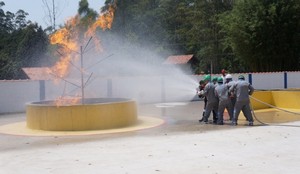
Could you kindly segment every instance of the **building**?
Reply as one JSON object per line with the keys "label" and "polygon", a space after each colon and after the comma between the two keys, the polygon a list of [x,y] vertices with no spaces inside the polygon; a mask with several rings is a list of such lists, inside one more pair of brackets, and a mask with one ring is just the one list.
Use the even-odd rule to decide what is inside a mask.
{"label": "building", "polygon": [[189,54],[191,55],[173,55],[168,57],[163,63],[165,65],[171,66],[169,67],[171,68],[178,68],[188,74],[194,74],[194,70],[192,68],[197,62],[197,60],[193,54]]}

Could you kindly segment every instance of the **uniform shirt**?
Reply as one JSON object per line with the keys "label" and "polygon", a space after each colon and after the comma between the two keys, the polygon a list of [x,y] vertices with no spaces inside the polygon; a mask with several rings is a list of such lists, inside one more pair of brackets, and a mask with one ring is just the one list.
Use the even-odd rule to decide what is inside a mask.
{"label": "uniform shirt", "polygon": [[[228,89],[228,90],[233,86],[234,86],[236,82],[232,80],[227,83],[226,84],[226,85]],[[235,98],[235,94],[230,92],[230,94],[231,98]]]}
{"label": "uniform shirt", "polygon": [[226,82],[226,86],[228,87],[229,90],[230,88],[230,87],[234,85],[236,83],[232,80],[227,83]]}
{"label": "uniform shirt", "polygon": [[230,99],[229,96],[229,91],[227,87],[227,85],[223,84],[218,84],[215,89],[215,94],[218,98],[220,102],[227,101]]}
{"label": "uniform shirt", "polygon": [[223,84],[227,83],[226,82],[226,80],[225,76],[221,75],[223,76],[221,76],[223,80]]}
{"label": "uniform shirt", "polygon": [[246,81],[242,80],[238,80],[234,85],[230,87],[229,91],[234,93],[236,96],[236,101],[249,101],[249,95],[253,95],[252,94],[254,91],[254,89],[251,84]]}
{"label": "uniform shirt", "polygon": [[208,103],[217,102],[218,100],[218,99],[215,95],[215,86],[212,82],[208,82],[210,83],[207,83],[203,91],[203,95],[207,98]]}

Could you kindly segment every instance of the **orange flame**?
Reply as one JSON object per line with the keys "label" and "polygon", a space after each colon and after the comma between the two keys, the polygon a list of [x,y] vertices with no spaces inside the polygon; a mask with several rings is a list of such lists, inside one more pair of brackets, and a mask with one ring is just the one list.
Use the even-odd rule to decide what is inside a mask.
{"label": "orange flame", "polygon": [[69,19],[66,24],[66,27],[58,30],[53,34],[50,37],[50,43],[53,44],[57,44],[60,46],[58,50],[60,54],[60,61],[59,61],[51,68],[52,74],[53,74],[58,77],[62,78],[67,76],[68,75],[70,62],[72,60],[72,56],[77,56],[71,52],[78,50],[79,46],[78,45],[78,33],[79,32],[74,29],[77,23],[78,19],[78,17],[74,17],[74,18]]}
{"label": "orange flame", "polygon": [[74,97],[70,98],[64,97],[61,97],[57,98],[54,102],[54,104],[58,107],[68,105],[74,105],[80,103],[81,99],[81,97]]}
{"label": "orange flame", "polygon": [[99,51],[103,51],[101,46],[100,45],[100,41],[96,35],[95,36],[96,30],[97,28],[101,28],[102,30],[111,29],[112,24],[114,16],[115,9],[111,4],[108,9],[109,10],[105,12],[100,14],[95,22],[90,26],[85,34],[85,37],[88,38],[93,36],[95,38],[94,42],[97,47],[96,47]]}
{"label": "orange flame", "polygon": [[[50,73],[59,79],[63,79],[69,75],[70,67],[70,63],[74,61],[74,60],[78,60],[79,55],[77,53],[80,47],[81,40],[80,39],[80,34],[79,27],[75,27],[80,23],[80,17],[81,16],[77,15],[66,22],[65,27],[58,30],[50,36],[49,40],[51,44],[56,44],[60,47],[57,52],[60,54],[60,59],[51,69]],[[84,40],[88,40],[89,38],[93,37],[96,47],[98,51],[103,51],[101,47],[100,40],[97,36],[96,33],[97,28],[101,28],[103,30],[110,29],[113,21],[115,9],[113,5],[110,5],[107,11],[99,15],[94,23],[89,26],[87,30],[84,34]],[[56,102],[59,104],[65,104],[65,102]],[[77,102],[80,100],[76,99],[75,101]],[[70,102],[69,100],[68,98],[68,102]],[[85,70],[80,70],[83,71]]]}
{"label": "orange flame", "polygon": [[[59,77],[64,77],[68,74],[70,62],[73,56],[71,52],[79,50],[79,29],[75,27],[80,23],[80,16],[76,14],[76,16],[67,21],[65,27],[58,30],[50,36],[50,44],[57,44],[61,46],[59,51],[61,54],[60,60],[55,66],[51,68],[54,74],[55,74]],[[97,45],[97,50],[103,51],[101,47],[100,41],[97,36],[96,33],[97,28],[101,28],[103,30],[110,29],[113,21],[115,9],[111,4],[106,12],[100,14],[95,22],[89,26],[87,30],[84,35],[85,40],[93,36],[96,47]]]}
{"label": "orange flame", "polygon": [[96,29],[99,27],[103,29],[103,30],[110,29],[111,29],[112,24],[114,16],[115,9],[111,6],[110,5],[108,11],[105,12],[101,14],[98,18],[91,26],[88,30],[87,33],[87,35],[91,35],[95,33]]}

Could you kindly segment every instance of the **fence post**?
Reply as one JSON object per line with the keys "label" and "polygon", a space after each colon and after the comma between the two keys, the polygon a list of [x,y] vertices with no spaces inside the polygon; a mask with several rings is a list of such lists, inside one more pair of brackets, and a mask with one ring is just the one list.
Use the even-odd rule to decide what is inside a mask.
{"label": "fence post", "polygon": [[107,97],[112,97],[112,79],[107,79]]}
{"label": "fence post", "polygon": [[252,74],[248,74],[248,80],[251,85],[252,85]]}
{"label": "fence post", "polygon": [[166,102],[166,94],[165,91],[166,93],[165,88],[165,78],[163,77],[161,77],[161,102]]}
{"label": "fence post", "polygon": [[45,100],[45,80],[39,80],[39,85],[40,97],[40,101]]}
{"label": "fence post", "polygon": [[284,72],[284,88],[287,89],[287,74],[288,73]]}

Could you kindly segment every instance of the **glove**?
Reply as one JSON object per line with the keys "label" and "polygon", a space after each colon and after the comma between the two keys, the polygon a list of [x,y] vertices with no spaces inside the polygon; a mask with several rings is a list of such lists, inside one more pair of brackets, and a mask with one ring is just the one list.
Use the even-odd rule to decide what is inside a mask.
{"label": "glove", "polygon": [[204,91],[202,89],[200,92],[199,90],[199,95],[203,95],[204,93]]}

